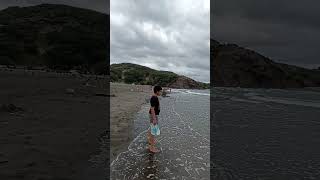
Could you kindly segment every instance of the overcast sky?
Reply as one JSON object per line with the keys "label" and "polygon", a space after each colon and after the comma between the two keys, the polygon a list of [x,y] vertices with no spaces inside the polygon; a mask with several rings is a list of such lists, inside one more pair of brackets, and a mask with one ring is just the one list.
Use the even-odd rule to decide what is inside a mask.
{"label": "overcast sky", "polygon": [[310,68],[319,67],[320,63],[319,53],[320,51],[320,1],[312,0],[240,0],[213,0],[211,6],[211,34],[214,39],[222,42],[235,43],[241,46],[247,47],[273,59],[280,62],[298,65]]}
{"label": "overcast sky", "polygon": [[187,76],[199,81],[206,82],[210,81],[210,54],[209,50],[210,28],[210,0],[163,0],[159,1],[141,0],[111,0],[110,5],[111,50],[111,63],[129,62],[147,66],[159,70],[163,70],[172,71],[178,74]]}
{"label": "overcast sky", "polygon": [[29,6],[36,5],[44,3],[55,4],[63,4],[78,7],[95,10],[100,12],[107,13],[109,12],[109,0],[0,0],[0,10],[8,7],[9,6]]}

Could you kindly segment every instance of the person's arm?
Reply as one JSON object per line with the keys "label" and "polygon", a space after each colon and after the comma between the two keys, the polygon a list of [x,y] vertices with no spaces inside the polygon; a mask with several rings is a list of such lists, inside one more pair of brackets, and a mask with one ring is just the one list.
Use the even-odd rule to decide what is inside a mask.
{"label": "person's arm", "polygon": [[151,107],[151,113],[153,121],[153,124],[156,125],[157,123],[156,114],[155,116],[155,111],[154,107]]}

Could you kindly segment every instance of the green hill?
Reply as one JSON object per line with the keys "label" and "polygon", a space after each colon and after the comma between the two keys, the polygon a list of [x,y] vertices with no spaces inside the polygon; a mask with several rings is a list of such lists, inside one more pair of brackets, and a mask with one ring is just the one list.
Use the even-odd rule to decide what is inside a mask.
{"label": "green hill", "polygon": [[27,7],[10,7],[0,11],[0,64],[7,65],[44,66],[53,69],[60,69],[67,70],[75,68],[100,74],[105,74],[108,67],[106,62],[109,57],[109,15],[90,10],[63,5],[45,4]]}
{"label": "green hill", "polygon": [[160,71],[156,70],[143,66],[135,64],[127,63],[122,63],[120,64],[112,64],[110,67],[110,74],[112,82],[117,82],[132,83],[144,85],[158,85],[166,87],[179,88],[188,89],[192,88],[193,89],[198,89],[209,88],[209,84],[201,83],[203,82],[198,82],[190,78],[176,74],[172,72],[166,71]]}
{"label": "green hill", "polygon": [[211,64],[213,72],[213,86],[222,87],[232,87],[255,88],[292,88],[315,87],[320,87],[320,70],[313,70],[291,65],[284,64],[276,62],[252,50],[241,47],[235,44],[221,44],[211,38],[211,54],[212,62]]}

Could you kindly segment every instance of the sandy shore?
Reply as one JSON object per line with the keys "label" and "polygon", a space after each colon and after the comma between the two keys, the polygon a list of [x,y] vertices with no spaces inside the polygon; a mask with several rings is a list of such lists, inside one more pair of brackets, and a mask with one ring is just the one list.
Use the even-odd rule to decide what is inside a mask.
{"label": "sandy shore", "polygon": [[[0,141],[1,145],[0,154],[0,179],[89,179],[93,177],[99,179],[105,175],[103,170],[90,169],[93,163],[89,160],[101,153],[101,137],[105,136],[108,125],[108,113],[111,118],[111,161],[121,151],[125,149],[132,138],[131,129],[134,115],[140,108],[141,104],[146,102],[146,98],[150,95],[149,87],[137,86],[122,84],[111,84],[110,93],[107,85],[108,77],[98,77],[94,76],[88,77],[71,74],[35,71],[13,70],[11,71],[0,69]],[[111,108],[109,108],[109,94],[114,95],[111,99]],[[107,161],[108,157],[100,160]]]}
{"label": "sandy shore", "polygon": [[121,152],[126,150],[129,144],[133,138],[133,121],[136,114],[140,109],[141,105],[148,102],[148,99],[151,94],[151,86],[136,86],[124,84],[114,83],[110,83],[111,94],[115,94],[115,97],[111,97],[110,104],[111,106],[110,119],[111,129],[110,127],[111,137],[111,145],[110,162],[112,162],[117,155]]}
{"label": "sandy shore", "polygon": [[95,94],[108,94],[108,90],[106,84],[109,78],[84,77],[80,77],[68,74],[61,74],[36,71],[32,72],[26,72],[22,70],[6,71],[0,70],[0,135],[1,139],[0,162],[0,179],[80,179],[85,171],[90,165],[89,159],[94,155],[100,153],[100,149],[99,139],[106,134],[108,123],[107,117],[109,108],[108,97],[102,96],[98,96]]}
{"label": "sandy shore", "polygon": [[149,104],[144,105],[138,113],[134,122],[134,126],[136,137],[130,145],[130,149],[120,154],[116,161],[112,164],[110,172],[112,179],[201,179],[209,179],[210,171],[209,165],[210,155],[210,144],[209,140],[210,134],[209,123],[210,111],[210,105],[209,96],[197,94],[181,92],[176,92],[168,95],[168,97],[160,97],[161,111],[159,117],[159,122],[161,130],[161,135],[156,137],[157,142],[156,147],[162,151],[156,154],[151,153],[146,149],[147,145],[146,140],[146,130],[149,126],[149,118],[148,114]]}

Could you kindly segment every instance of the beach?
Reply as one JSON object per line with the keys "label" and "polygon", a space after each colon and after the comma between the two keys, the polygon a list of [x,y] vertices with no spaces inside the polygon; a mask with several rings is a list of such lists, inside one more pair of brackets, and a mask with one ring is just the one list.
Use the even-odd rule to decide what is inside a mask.
{"label": "beach", "polygon": [[319,120],[320,114],[320,90],[315,88],[299,89],[255,89],[233,88],[215,88],[212,90],[211,103],[211,111],[212,119],[211,126],[212,162],[212,179],[222,180],[233,179],[261,179],[268,180],[279,179],[283,180],[314,179],[320,179],[320,132],[320,124]]}
{"label": "beach", "polygon": [[111,143],[110,162],[112,162],[117,155],[121,152],[126,150],[129,144],[133,139],[133,132],[134,134],[133,127],[133,122],[136,114],[140,109],[143,104],[149,103],[149,98],[152,94],[152,87],[150,86],[135,85],[131,85],[119,83],[110,83],[111,94],[116,96],[110,98],[110,122],[111,126],[110,130],[111,136]]}
{"label": "beach", "polygon": [[[101,147],[107,138],[108,117],[110,113],[112,117],[111,129],[118,129],[119,133],[127,130],[130,126],[131,113],[135,113],[135,108],[139,108],[144,99],[142,94],[149,94],[151,93],[131,92],[131,88],[123,88],[127,85],[112,85],[111,92],[109,92],[108,84],[109,80],[107,76],[82,75],[71,73],[61,73],[41,71],[33,71],[18,69],[0,69],[0,76],[0,140],[1,144],[0,157],[0,179],[93,179],[104,179],[109,175],[105,167],[105,163],[109,161],[109,156],[99,156],[102,151],[106,151],[109,146]],[[118,152],[129,138],[129,134],[121,133],[113,144]],[[104,166],[95,166],[97,155]],[[114,106],[109,109],[109,99],[112,94],[111,101]]]}
{"label": "beach", "polygon": [[203,90],[174,90],[166,97],[160,97],[160,109],[159,122],[161,134],[157,139],[157,147],[161,151],[155,154],[151,153],[147,150],[147,144],[146,131],[149,126],[149,119],[148,112],[150,105],[146,104],[141,107],[134,119],[134,138],[130,143],[126,151],[121,152],[111,164],[111,179],[201,179],[209,179],[210,175],[210,147],[209,140],[210,136],[209,105],[209,91]]}
{"label": "beach", "polygon": [[107,117],[108,97],[101,96],[97,96],[96,93],[101,93],[108,94],[106,83],[109,78],[85,77],[80,77],[76,75],[41,71],[14,70],[1,70],[0,75],[0,102],[1,110],[0,115],[1,131],[1,167],[0,179],[50,179],[54,178],[69,179],[79,179],[84,176],[84,172],[90,165],[89,159],[93,155],[99,153],[100,149],[99,139],[107,134],[106,129],[108,124]]}

